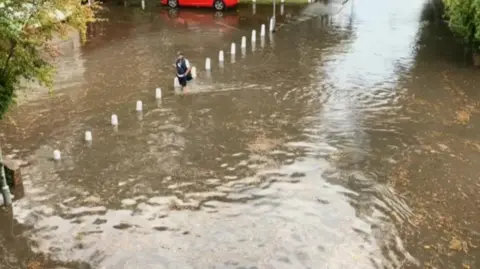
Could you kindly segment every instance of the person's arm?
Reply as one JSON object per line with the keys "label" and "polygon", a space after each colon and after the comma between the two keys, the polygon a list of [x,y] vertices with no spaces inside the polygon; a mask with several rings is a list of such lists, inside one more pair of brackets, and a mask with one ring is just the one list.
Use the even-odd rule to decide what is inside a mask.
{"label": "person's arm", "polygon": [[191,66],[189,60],[187,59],[185,59],[185,64],[187,68],[186,73],[185,71],[185,75],[189,74],[191,70]]}

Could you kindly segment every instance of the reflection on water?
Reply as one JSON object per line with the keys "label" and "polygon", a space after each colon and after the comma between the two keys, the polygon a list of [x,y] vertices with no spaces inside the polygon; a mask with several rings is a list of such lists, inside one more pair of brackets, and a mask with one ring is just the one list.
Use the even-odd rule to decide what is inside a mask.
{"label": "reflection on water", "polygon": [[[86,45],[65,58],[78,64],[59,64],[58,95],[20,106],[10,114],[16,125],[4,122],[5,150],[29,162],[23,171],[27,196],[14,204],[14,216],[28,241],[19,253],[42,252],[57,261],[78,261],[90,264],[92,268],[349,268],[400,268],[417,268],[424,259],[408,252],[403,235],[410,227],[414,213],[389,182],[388,175],[393,164],[398,162],[398,152],[417,143],[417,129],[409,129],[405,85],[416,75],[415,63],[423,3],[416,1],[375,1],[317,3],[306,7],[281,7],[289,17],[278,15],[279,31],[254,43],[248,42],[240,57],[231,56],[221,69],[213,64],[211,72],[201,72],[185,94],[174,95],[172,62],[176,51],[183,50],[194,65],[201,66],[207,56],[215,60],[219,50],[227,51],[232,41],[236,43],[259,27],[271,12],[270,8],[256,6],[257,16],[252,16],[250,6],[219,16],[207,11],[183,10],[173,14],[161,9],[146,8],[140,15],[131,10],[112,6],[108,14],[109,20],[93,26],[97,32]],[[62,162],[50,162],[51,152],[57,148],[62,151]],[[118,115],[120,124],[113,131],[109,121],[112,113]],[[93,140],[89,146],[83,142],[83,133],[92,130]],[[154,100],[155,87],[163,87],[164,100]],[[135,112],[136,100],[141,100],[144,106],[141,115]],[[68,268],[85,268],[73,263],[61,265]],[[334,16],[324,10],[337,10]],[[81,92],[74,100],[70,94]]]}

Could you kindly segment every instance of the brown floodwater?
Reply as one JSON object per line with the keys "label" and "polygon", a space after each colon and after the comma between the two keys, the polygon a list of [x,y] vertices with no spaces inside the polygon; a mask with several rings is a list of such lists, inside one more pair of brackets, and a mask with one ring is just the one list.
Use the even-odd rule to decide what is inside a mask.
{"label": "brown floodwater", "polygon": [[[478,71],[470,66],[469,58],[441,21],[432,1],[412,0],[353,0],[297,6],[276,6],[278,31],[259,38],[260,27],[272,14],[272,6],[246,5],[223,13],[185,8],[174,12],[147,3],[145,11],[139,6],[110,5],[103,15],[109,20],[90,25],[87,44],[81,45],[77,36],[59,44],[64,54],[56,60],[59,69],[53,94],[37,87],[29,92],[1,123],[1,139],[4,155],[21,161],[26,196],[15,201],[12,211],[3,212],[0,241],[2,268],[102,268],[106,269],[213,268],[330,268],[478,268],[480,231],[480,136]],[[198,68],[198,76],[185,95],[174,94],[172,62],[178,49]],[[119,116],[118,129],[109,125],[112,112]],[[54,149],[62,151],[62,161],[54,162],[51,158]],[[163,88],[163,100],[154,100],[155,87]],[[212,58],[212,72],[204,71],[205,57]],[[85,130],[93,132],[92,144],[83,142]],[[218,65],[218,50],[225,50],[225,64]],[[137,99],[143,101],[143,113],[134,112]],[[249,41],[252,29],[258,31],[255,46]],[[230,52],[230,44],[236,41],[237,48],[234,60]],[[247,36],[247,49],[240,49],[241,36]]]}

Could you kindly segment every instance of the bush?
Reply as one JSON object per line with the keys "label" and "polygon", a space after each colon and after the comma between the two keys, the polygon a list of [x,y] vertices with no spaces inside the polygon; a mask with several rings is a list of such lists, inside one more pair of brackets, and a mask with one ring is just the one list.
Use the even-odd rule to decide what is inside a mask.
{"label": "bush", "polygon": [[443,0],[445,7],[445,14],[448,21],[449,27],[457,34],[464,38],[465,42],[469,44],[474,46],[477,51],[480,43],[480,0]]}

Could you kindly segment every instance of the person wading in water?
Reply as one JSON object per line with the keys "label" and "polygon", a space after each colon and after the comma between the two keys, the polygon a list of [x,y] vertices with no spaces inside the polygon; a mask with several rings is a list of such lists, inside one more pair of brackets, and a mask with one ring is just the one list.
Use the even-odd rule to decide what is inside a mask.
{"label": "person wading in water", "polygon": [[189,61],[184,56],[182,52],[178,52],[177,55],[176,63],[174,64],[176,68],[176,73],[179,83],[182,87],[182,91],[186,92],[186,88],[187,84],[188,81],[192,80],[191,70],[191,66]]}

